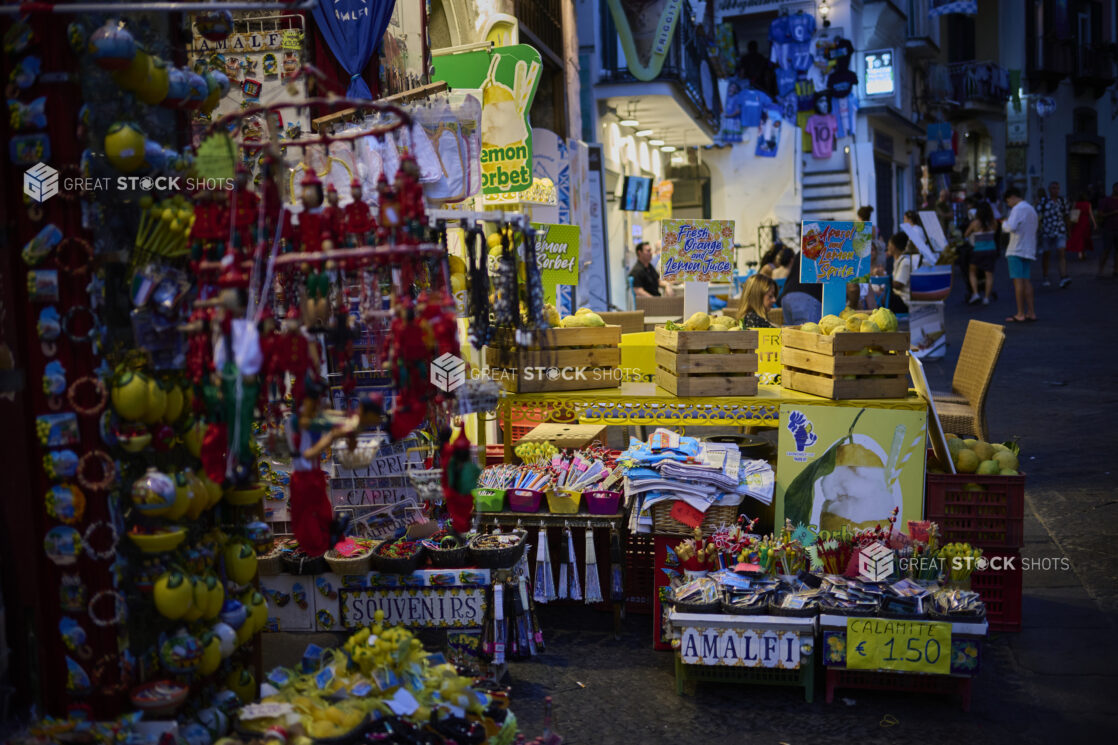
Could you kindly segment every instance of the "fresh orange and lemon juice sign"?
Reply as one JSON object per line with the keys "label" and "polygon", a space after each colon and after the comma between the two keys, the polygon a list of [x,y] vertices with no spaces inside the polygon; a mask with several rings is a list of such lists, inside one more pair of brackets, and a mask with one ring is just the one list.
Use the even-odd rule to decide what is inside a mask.
{"label": "fresh orange and lemon juice sign", "polygon": [[950,673],[951,643],[952,625],[948,623],[888,619],[884,618],[848,618],[847,626],[846,667],[850,669],[889,670],[946,675]]}
{"label": "fresh orange and lemon juice sign", "polygon": [[479,91],[482,102],[481,149],[482,192],[487,195],[520,192],[532,187],[532,132],[529,114],[542,71],[542,60],[538,50],[528,45],[522,44],[481,51],[436,57],[432,80],[443,80],[454,90]]}
{"label": "fresh orange and lemon juice sign", "polygon": [[662,252],[660,266],[661,277],[668,282],[692,281],[705,282],[729,282],[732,274],[733,266],[734,222],[714,220],[687,220],[673,219],[662,221]]}

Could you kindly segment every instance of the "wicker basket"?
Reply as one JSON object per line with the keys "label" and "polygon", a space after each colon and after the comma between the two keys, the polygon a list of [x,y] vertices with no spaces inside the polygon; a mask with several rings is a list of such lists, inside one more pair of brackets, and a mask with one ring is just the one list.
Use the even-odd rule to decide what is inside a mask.
{"label": "wicker basket", "polygon": [[282,551],[273,548],[270,552],[257,557],[257,570],[260,576],[273,576],[281,574],[283,570],[281,559],[283,554]]}
{"label": "wicker basket", "polygon": [[508,568],[514,566],[523,556],[526,546],[526,532],[522,530],[516,530],[512,533],[518,535],[520,539],[515,545],[494,549],[477,548],[477,542],[484,536],[476,536],[469,541],[468,550],[470,562],[482,568],[495,569]]}
{"label": "wicker basket", "polygon": [[404,558],[387,557],[382,555],[381,551],[391,546],[394,542],[386,541],[376,547],[370,556],[373,568],[382,573],[411,574],[420,566],[425,554],[423,547],[419,546],[412,556]]}
{"label": "wicker basket", "polygon": [[877,615],[877,609],[862,609],[839,607],[829,605],[825,603],[820,603],[818,613],[855,617],[871,617]]}
{"label": "wicker basket", "polygon": [[729,615],[764,615],[768,613],[768,603],[761,603],[754,605],[746,606],[731,604],[724,593],[720,605],[722,612]]}
{"label": "wicker basket", "polygon": [[[653,522],[653,533],[659,535],[671,535],[692,536],[694,532],[693,528],[678,521],[670,516],[673,500],[655,504],[652,508]],[[704,536],[711,536],[721,525],[733,525],[737,518],[738,506],[721,506],[717,505],[708,508],[704,515],[704,519],[700,527]]]}
{"label": "wicker basket", "polygon": [[673,606],[676,612],[682,613],[703,614],[721,613],[721,603],[717,601],[709,603],[690,603],[677,601],[670,598],[667,602]]}
{"label": "wicker basket", "polygon": [[442,568],[454,568],[468,566],[470,559],[468,544],[447,548],[433,546],[430,542],[425,544],[426,555],[432,566]]}
{"label": "wicker basket", "polygon": [[784,607],[770,599],[768,606],[768,613],[775,616],[806,618],[810,618],[819,615],[820,609],[817,604],[812,606],[798,609]]}
{"label": "wicker basket", "polygon": [[333,573],[340,575],[361,575],[366,574],[372,569],[372,554],[376,547],[376,545],[359,554],[349,557],[338,555],[333,548],[325,554],[326,561]]}
{"label": "wicker basket", "polygon": [[324,556],[310,557],[302,553],[296,554],[284,553],[280,560],[282,569],[284,573],[296,575],[312,575],[325,573],[330,570]]}
{"label": "wicker basket", "polygon": [[931,620],[947,622],[975,623],[980,622],[986,618],[986,611],[984,609],[976,613],[964,612],[966,613],[944,614],[933,611],[927,612],[927,618]]}

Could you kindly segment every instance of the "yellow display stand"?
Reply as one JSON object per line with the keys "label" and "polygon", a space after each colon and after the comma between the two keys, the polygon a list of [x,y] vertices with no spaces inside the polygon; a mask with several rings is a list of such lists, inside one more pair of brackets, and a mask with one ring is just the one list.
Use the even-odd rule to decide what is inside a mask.
{"label": "yellow display stand", "polygon": [[654,380],[656,371],[656,351],[655,332],[649,331],[623,334],[620,343],[621,361],[620,365],[626,374],[625,380],[633,380],[639,376],[642,382],[648,382]]}
{"label": "yellow display stand", "polygon": [[653,383],[624,382],[619,388],[562,392],[544,392],[520,394],[505,394],[498,403],[497,416],[502,428],[505,460],[512,462],[514,444],[509,436],[513,419],[541,423],[545,421],[634,425],[668,426],[681,430],[688,426],[778,426],[781,404],[791,403],[852,408],[870,408],[904,410],[925,410],[927,405],[924,399],[911,390],[905,399],[833,400],[786,389],[775,385],[760,385],[755,396],[729,397],[677,397]]}

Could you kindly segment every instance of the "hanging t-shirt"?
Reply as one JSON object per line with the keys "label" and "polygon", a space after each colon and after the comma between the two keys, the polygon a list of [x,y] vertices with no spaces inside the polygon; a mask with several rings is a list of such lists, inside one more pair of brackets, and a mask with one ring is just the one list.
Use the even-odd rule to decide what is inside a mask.
{"label": "hanging t-shirt", "polygon": [[789,68],[782,68],[776,70],[775,74],[776,78],[778,96],[782,97],[794,91],[797,76],[796,72]]}
{"label": "hanging t-shirt", "polygon": [[848,68],[852,59],[854,50],[852,42],[845,38],[839,37],[834,40],[828,53],[828,59],[836,63],[836,66],[842,68]]}
{"label": "hanging t-shirt", "polygon": [[827,88],[827,82],[830,72],[829,64],[825,60],[820,64],[821,58],[817,56],[815,62],[806,73],[806,79],[812,83],[816,91],[821,91]]}
{"label": "hanging t-shirt", "polygon": [[832,111],[836,116],[838,125],[837,136],[842,137],[853,135],[855,131],[855,115],[857,108],[857,96],[847,96],[849,97],[838,99],[833,99],[832,104]]}
{"label": "hanging t-shirt", "polygon": [[856,74],[849,70],[845,69],[837,69],[828,77],[828,86],[834,98],[843,98],[848,97],[858,83],[858,78]]}
{"label": "hanging t-shirt", "polygon": [[830,158],[834,150],[834,145],[837,134],[837,124],[836,117],[831,114],[814,114],[807,121],[807,129],[812,139],[812,154],[815,159],[825,159]]}
{"label": "hanging t-shirt", "polygon": [[769,41],[774,44],[779,44],[793,40],[789,23],[789,17],[785,15],[779,16],[770,23],[769,36]]}
{"label": "hanging t-shirt", "polygon": [[804,79],[796,81],[795,88],[795,93],[797,97],[797,107],[798,111],[813,111],[814,107],[816,91],[814,85],[811,81]]}
{"label": "hanging t-shirt", "polygon": [[816,30],[816,22],[813,15],[801,12],[795,14],[787,17],[786,24],[789,34],[792,40],[798,42],[805,42],[810,41]]}
{"label": "hanging t-shirt", "polygon": [[762,92],[754,89],[746,89],[740,95],[741,115],[741,126],[746,127],[755,127],[760,125],[762,108],[772,104],[771,98]]}

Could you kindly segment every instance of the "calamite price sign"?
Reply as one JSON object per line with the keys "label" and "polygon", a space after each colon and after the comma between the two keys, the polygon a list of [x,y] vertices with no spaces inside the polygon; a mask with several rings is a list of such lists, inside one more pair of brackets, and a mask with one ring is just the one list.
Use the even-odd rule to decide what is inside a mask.
{"label": "calamite price sign", "polygon": [[795,632],[770,630],[743,630],[712,628],[687,627],[683,630],[680,648],[681,659],[684,664],[699,665],[717,665],[792,669],[799,668],[801,655],[799,637]]}
{"label": "calamite price sign", "polygon": [[846,666],[851,669],[886,670],[940,674],[950,674],[951,640],[951,623],[851,618],[847,620],[847,637]]}
{"label": "calamite price sign", "polygon": [[395,590],[385,589],[341,590],[341,613],[344,626],[354,628],[372,623],[377,610],[384,611],[384,623],[389,624],[445,628],[478,627],[483,626],[486,608],[486,590],[482,588],[417,588]]}

